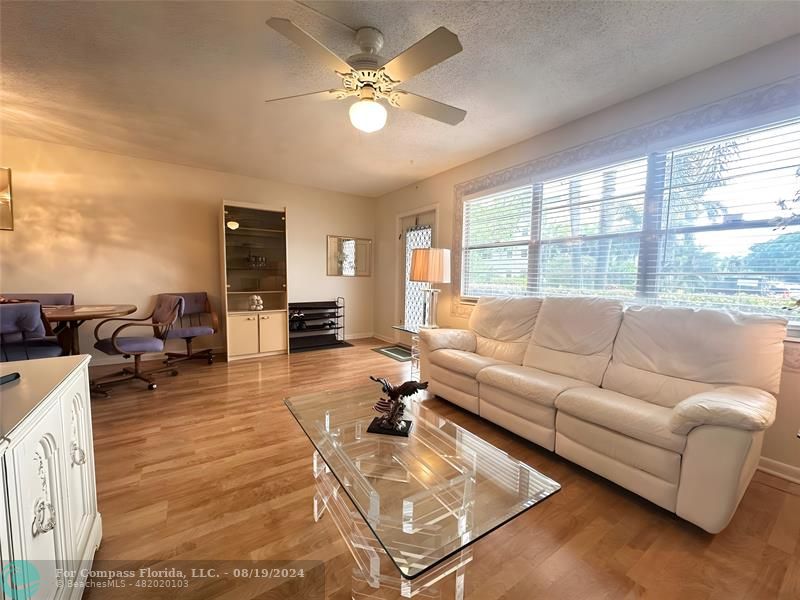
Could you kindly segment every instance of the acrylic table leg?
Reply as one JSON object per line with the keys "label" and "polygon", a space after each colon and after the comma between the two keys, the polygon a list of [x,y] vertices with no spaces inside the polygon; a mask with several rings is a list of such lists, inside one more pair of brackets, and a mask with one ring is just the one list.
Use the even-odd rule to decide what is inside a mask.
{"label": "acrylic table leg", "polygon": [[464,589],[465,571],[465,567],[463,566],[458,568],[455,575],[455,600],[464,600]]}
{"label": "acrylic table leg", "polygon": [[315,522],[319,521],[323,515],[327,507],[322,497],[316,492],[313,499],[313,517]]}

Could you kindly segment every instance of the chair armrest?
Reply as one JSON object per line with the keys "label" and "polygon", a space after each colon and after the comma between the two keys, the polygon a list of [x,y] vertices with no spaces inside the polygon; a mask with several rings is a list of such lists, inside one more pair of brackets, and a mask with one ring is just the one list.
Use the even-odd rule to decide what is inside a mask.
{"label": "chair armrest", "polygon": [[475,335],[472,331],[457,329],[422,329],[419,334],[421,339],[431,352],[441,349],[452,349],[472,352],[476,351],[477,340]]}
{"label": "chair armrest", "polygon": [[696,427],[704,425],[714,425],[750,431],[765,430],[775,421],[776,399],[771,394],[759,389],[742,386],[724,386],[710,391],[698,393],[679,402],[673,409],[670,421],[670,427],[673,433],[684,435]]}
{"label": "chair armrest", "polygon": [[211,317],[211,325],[214,332],[215,333],[216,333],[220,330],[219,323],[219,318],[216,312],[212,309],[211,308],[209,313]]}
{"label": "chair armrest", "polygon": [[149,319],[150,321],[152,315],[150,315],[140,318],[116,317],[105,319],[99,322],[96,326],[94,330],[94,336],[96,341],[100,341],[99,332],[100,328],[105,324],[110,322],[114,322],[139,323],[143,321],[148,321],[148,325],[150,324]]}

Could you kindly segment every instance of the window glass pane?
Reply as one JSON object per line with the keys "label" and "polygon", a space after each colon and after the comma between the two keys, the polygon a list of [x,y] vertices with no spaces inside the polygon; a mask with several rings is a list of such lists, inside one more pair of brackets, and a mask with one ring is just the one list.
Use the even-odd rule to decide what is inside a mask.
{"label": "window glass pane", "polygon": [[411,327],[418,326],[424,321],[424,307],[428,284],[423,282],[410,281],[411,266],[413,250],[419,248],[430,248],[432,241],[432,228],[428,226],[414,226],[405,231],[405,273],[404,324]]}
{"label": "window glass pane", "polygon": [[659,302],[726,307],[757,312],[780,312],[792,297],[800,296],[800,228],[789,220],[781,224],[778,219],[792,215],[793,202],[800,190],[800,121],[775,126],[677,150],[667,156],[664,202],[666,221],[655,270]]}
{"label": "window glass pane", "polygon": [[794,197],[798,189],[797,171],[800,166],[800,121],[675,151],[669,155],[666,166],[667,181],[666,208],[669,218],[668,227],[673,228],[733,223],[775,218],[781,215],[781,202]]}
{"label": "window glass pane", "polygon": [[633,298],[636,292],[637,272],[640,242],[638,235],[627,237],[612,237],[601,239],[546,243],[541,245],[541,261],[539,285],[538,290],[543,294],[566,294],[611,296],[621,298]]}
{"label": "window glass pane", "polygon": [[725,230],[684,234],[670,234],[663,244],[663,265],[660,272],[658,297],[660,302],[725,307],[758,312],[780,312],[792,297],[800,297],[800,226],[791,226],[781,231],[770,228],[747,230]]}
{"label": "window glass pane", "polygon": [[464,202],[464,247],[514,241],[527,241],[531,237],[532,186],[528,185],[514,189]]}
{"label": "window glass pane", "polygon": [[637,231],[641,229],[647,173],[647,160],[643,158],[614,166],[544,183],[543,188],[541,240]]}
{"label": "window glass pane", "polygon": [[522,245],[466,250],[464,258],[464,284],[462,294],[469,297],[490,296],[525,295],[528,288],[528,244]]}

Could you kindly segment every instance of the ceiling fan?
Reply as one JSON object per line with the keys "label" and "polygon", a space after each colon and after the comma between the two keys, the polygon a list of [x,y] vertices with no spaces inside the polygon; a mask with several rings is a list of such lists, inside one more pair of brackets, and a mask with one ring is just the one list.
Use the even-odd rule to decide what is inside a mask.
{"label": "ceiling fan", "polygon": [[383,34],[373,27],[362,27],[356,31],[355,40],[361,51],[344,60],[309,34],[289,20],[281,18],[269,18],[267,25],[299,46],[333,70],[342,80],[342,89],[333,89],[267,100],[273,102],[298,98],[325,100],[340,100],[352,97],[360,98],[349,109],[350,120],[354,127],[368,133],[382,129],[386,122],[387,112],[381,100],[394,107],[414,112],[451,125],[459,124],[467,116],[464,110],[396,88],[401,83],[460,52],[462,47],[456,35],[444,27],[440,27],[392,59],[387,61],[379,55],[384,43]]}

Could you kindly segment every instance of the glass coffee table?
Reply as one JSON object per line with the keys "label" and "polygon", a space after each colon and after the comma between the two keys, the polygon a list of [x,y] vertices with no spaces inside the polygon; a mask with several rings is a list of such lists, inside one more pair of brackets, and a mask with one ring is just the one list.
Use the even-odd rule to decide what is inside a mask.
{"label": "glass coffee table", "polygon": [[406,400],[405,418],[414,421],[408,438],[366,432],[377,413],[371,408],[381,395],[378,385],[367,385],[354,390],[334,391],[287,398],[285,403],[314,446],[313,465],[316,487],[313,510],[316,522],[326,513],[332,518],[357,563],[353,573],[353,598],[386,598],[385,592],[410,597],[436,598],[443,578],[453,575],[456,600],[463,600],[465,566],[473,559],[470,545],[561,489],[559,484],[411,398]]}

